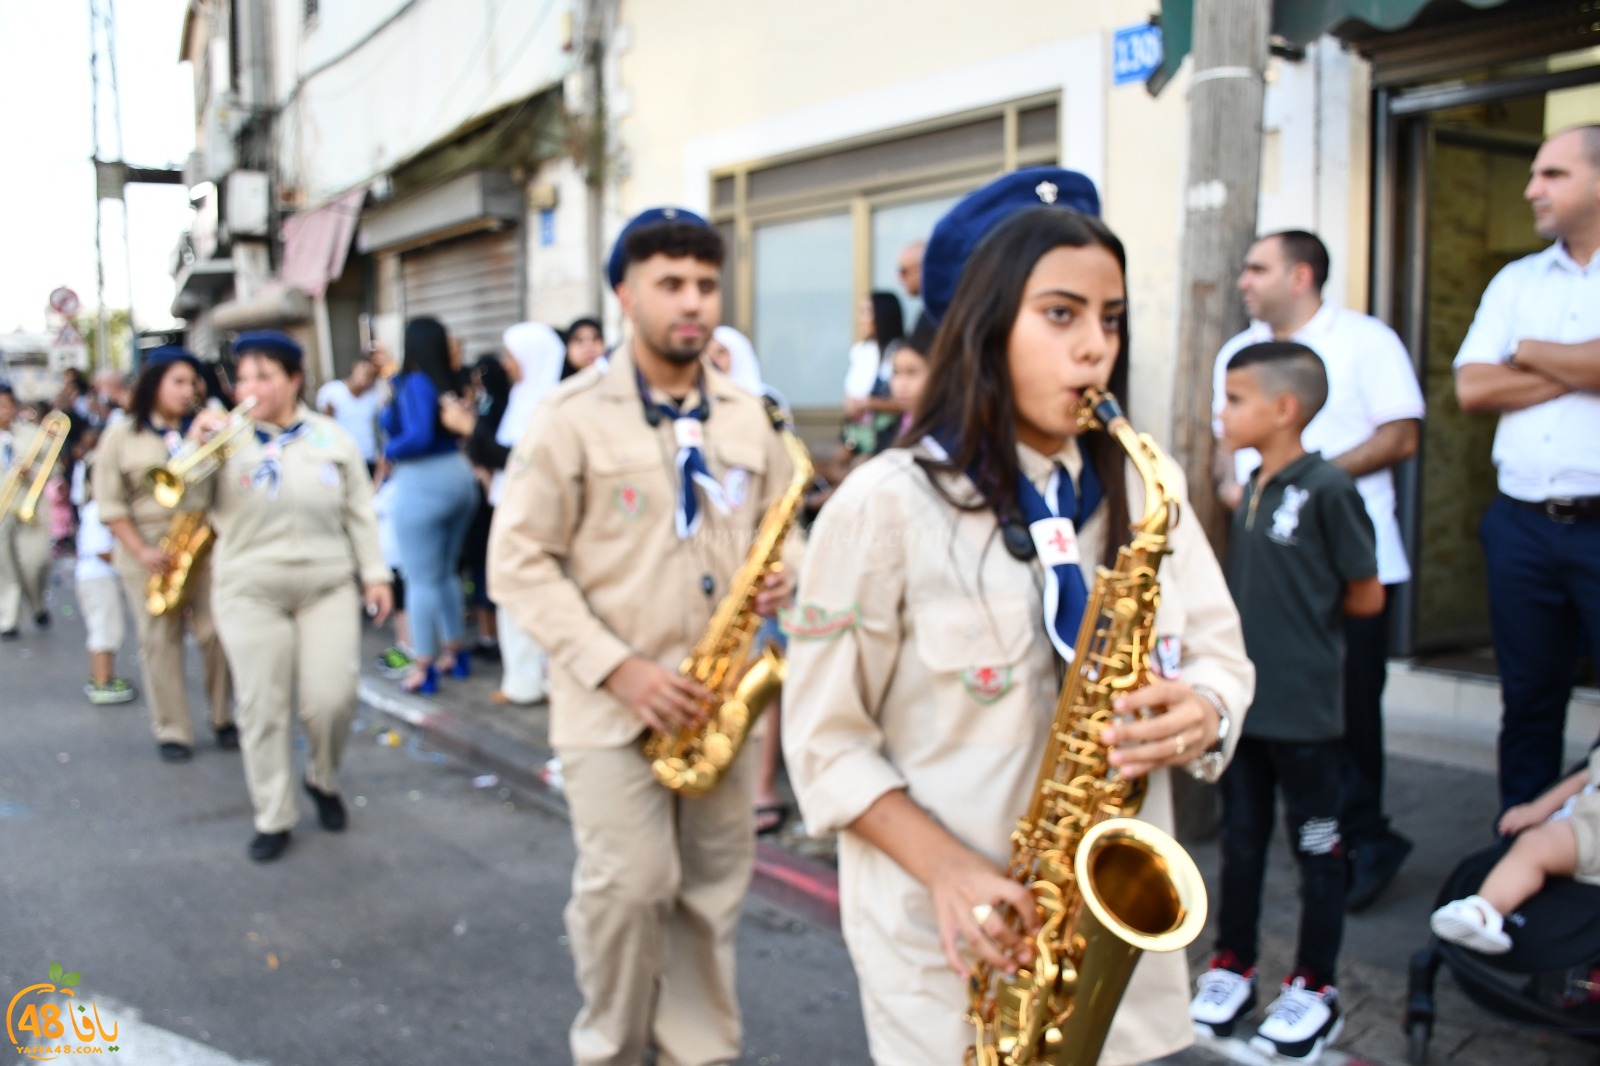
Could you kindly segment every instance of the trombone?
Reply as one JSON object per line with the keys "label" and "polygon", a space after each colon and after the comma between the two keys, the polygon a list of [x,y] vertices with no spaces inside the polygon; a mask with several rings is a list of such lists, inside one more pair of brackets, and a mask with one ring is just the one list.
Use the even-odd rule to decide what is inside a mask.
{"label": "trombone", "polygon": [[[52,412],[42,419],[26,453],[0,481],[0,521],[14,511],[19,523],[30,524],[35,520],[38,505],[66,443],[71,426],[70,418],[62,412]],[[37,465],[26,493],[21,492],[25,473]]]}
{"label": "trombone", "polygon": [[254,427],[248,415],[257,402],[255,397],[248,397],[230,412],[227,424],[205,442],[185,445],[166,465],[149,468],[144,475],[145,485],[159,504],[168,509],[177,507],[189,486],[204,480],[218,469],[222,460],[237,446],[242,435],[252,432]]}

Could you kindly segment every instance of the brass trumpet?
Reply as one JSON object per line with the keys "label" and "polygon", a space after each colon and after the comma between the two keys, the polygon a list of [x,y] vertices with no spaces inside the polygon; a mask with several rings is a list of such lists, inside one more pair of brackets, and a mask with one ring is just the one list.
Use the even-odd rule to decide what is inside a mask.
{"label": "brass trumpet", "polygon": [[253,431],[253,423],[247,416],[257,403],[255,397],[249,397],[229,412],[229,420],[225,426],[205,442],[187,444],[164,466],[150,468],[144,475],[145,484],[155,500],[165,508],[174,509],[180,503],[188,487],[212,475],[239,442],[242,435]]}
{"label": "brass trumpet", "polygon": [[[42,419],[26,454],[5,476],[0,485],[0,520],[14,511],[19,523],[30,524],[35,520],[38,505],[67,440],[71,425],[70,417],[60,412],[52,412]],[[22,489],[25,472],[37,466],[25,494]]]}

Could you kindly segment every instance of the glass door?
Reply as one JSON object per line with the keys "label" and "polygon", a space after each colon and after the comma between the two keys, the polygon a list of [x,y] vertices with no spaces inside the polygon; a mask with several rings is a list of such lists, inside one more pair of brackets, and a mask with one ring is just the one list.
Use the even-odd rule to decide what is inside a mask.
{"label": "glass door", "polygon": [[1492,672],[1485,569],[1477,525],[1497,489],[1491,451],[1497,419],[1493,414],[1465,414],[1456,403],[1452,365],[1490,279],[1507,264],[1547,245],[1533,230],[1531,211],[1523,196],[1534,154],[1547,133],[1600,116],[1600,58],[1589,54],[1587,66],[1572,67],[1552,57],[1548,74],[1496,79],[1487,71],[1447,86],[1378,94],[1373,312],[1396,327],[1416,363],[1427,404],[1419,456],[1400,472],[1400,510],[1414,576],[1396,607],[1394,645],[1398,654],[1428,654],[1438,665]]}

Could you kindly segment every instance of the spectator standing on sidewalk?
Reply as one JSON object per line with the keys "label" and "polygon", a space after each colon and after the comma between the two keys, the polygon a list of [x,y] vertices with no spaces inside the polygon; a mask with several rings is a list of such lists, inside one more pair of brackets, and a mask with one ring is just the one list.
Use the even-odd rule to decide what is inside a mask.
{"label": "spectator standing on sidewalk", "polygon": [[563,381],[589,366],[598,364],[603,371],[606,365],[606,347],[603,328],[597,319],[586,316],[574,320],[569,326],[565,336],[566,350],[560,377]]}
{"label": "spectator standing on sidewalk", "polygon": [[463,647],[465,626],[462,588],[457,566],[476,505],[477,489],[459,437],[441,422],[441,405],[454,401],[460,363],[459,347],[436,319],[421,316],[407,323],[403,366],[393,385],[394,399],[383,415],[383,427],[388,437],[384,456],[393,466],[390,476],[397,484],[393,517],[405,577],[414,651],[413,669],[400,684],[405,690],[427,694],[437,691],[441,671],[465,678],[470,673],[470,657]]}
{"label": "spectator standing on sidewalk", "polygon": [[375,473],[378,454],[378,425],[381,412],[388,399],[386,386],[380,381],[376,365],[370,358],[363,356],[355,360],[346,378],[326,382],[317,392],[316,407],[319,412],[335,419],[355,439],[371,476]]}
{"label": "spectator standing on sidewalk", "polygon": [[1335,981],[1345,908],[1345,874],[1339,822],[1345,714],[1338,693],[1344,653],[1344,617],[1380,615],[1385,594],[1378,575],[1372,522],[1349,474],[1302,446],[1302,433],[1329,397],[1329,379],[1322,360],[1307,345],[1270,340],[1243,348],[1230,358],[1224,381],[1223,436],[1231,448],[1256,448],[1261,460],[1233,518],[1226,569],[1230,589],[1239,608],[1247,651],[1257,670],[1257,689],[1232,761],[1219,782],[1223,804],[1221,892],[1218,941],[1208,970],[1200,975],[1189,1012],[1197,1028],[1225,1037],[1254,1009],[1262,888],[1278,798],[1282,798],[1289,836],[1300,873],[1301,921],[1294,968],[1250,1043],[1266,1053],[1312,1063],[1339,1035],[1343,1022]]}
{"label": "spectator standing on sidewalk", "polygon": [[[501,503],[505,489],[505,465],[509,454],[526,431],[539,404],[558,383],[568,348],[553,328],[538,322],[523,322],[504,331],[499,380],[486,368],[485,379],[497,389],[502,378],[506,389],[499,404],[492,403],[474,415],[461,408],[443,411],[448,425],[467,438],[468,455],[476,465],[492,474],[486,498],[491,511]],[[496,606],[496,627],[501,639],[502,685],[490,696],[494,703],[530,704],[546,698],[548,660],[542,648],[518,626],[508,612]]]}
{"label": "spectator standing on sidewalk", "polygon": [[[1305,429],[1303,444],[1355,478],[1376,534],[1379,576],[1386,590],[1384,611],[1370,617],[1345,617],[1345,657],[1342,681],[1345,724],[1341,833],[1350,862],[1347,907],[1357,911],[1371,904],[1394,877],[1413,845],[1392,828],[1383,806],[1384,758],[1382,699],[1387,673],[1389,603],[1411,575],[1397,517],[1393,469],[1416,453],[1424,402],[1412,363],[1396,333],[1376,318],[1327,303],[1322,295],[1331,263],[1321,239],[1305,231],[1286,231],[1261,238],[1249,250],[1238,284],[1253,324],[1223,345],[1215,365],[1213,404],[1219,417],[1224,405],[1224,380],[1230,358],[1245,346],[1271,340],[1293,340],[1309,347],[1323,359],[1328,379],[1328,400]],[[1219,494],[1230,508],[1236,507],[1260,456],[1251,448],[1232,449],[1224,442],[1218,451]]]}
{"label": "spectator standing on sidewalk", "polygon": [[1462,410],[1499,413],[1493,450],[1499,493],[1483,518],[1481,534],[1487,566],[1490,616],[1504,702],[1498,754],[1501,809],[1533,800],[1560,777],[1566,716],[1580,651],[1589,650],[1600,663],[1600,255],[1600,124],[1557,132],[1540,145],[1525,192],[1540,236],[1555,241],[1548,249],[1508,264],[1490,283],[1455,361],[1456,391]]}

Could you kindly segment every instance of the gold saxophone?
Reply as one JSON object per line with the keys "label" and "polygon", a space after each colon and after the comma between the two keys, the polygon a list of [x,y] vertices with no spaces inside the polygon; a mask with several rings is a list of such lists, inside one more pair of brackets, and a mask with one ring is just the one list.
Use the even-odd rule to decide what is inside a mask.
{"label": "gold saxophone", "polygon": [[[254,427],[248,416],[256,403],[255,397],[249,397],[230,412],[228,423],[204,443],[190,442],[163,466],[150,468],[144,475],[144,485],[164,508],[173,509],[180,503],[189,486],[215,474],[232,451]],[[209,555],[214,539],[214,532],[206,520],[204,512],[197,510],[177,513],[158,543],[158,549],[171,558],[173,564],[164,572],[150,575],[146,583],[146,608],[149,614],[156,617],[181,610],[190,597],[190,577]]]}
{"label": "gold saxophone", "polygon": [[176,514],[158,543],[158,549],[172,558],[172,565],[161,573],[151,574],[146,581],[146,607],[149,614],[156,617],[181,610],[188,600],[191,589],[189,582],[192,573],[210,553],[214,538],[214,534],[202,511],[189,511]]}
{"label": "gold saxophone", "polygon": [[794,470],[784,494],[768,508],[750,549],[705,632],[680,667],[680,673],[696,679],[713,694],[705,708],[709,714],[702,726],[665,733],[652,731],[642,746],[658,782],[687,797],[703,795],[714,789],[738,755],[755,721],[780,691],[787,667],[778,647],[770,643],[753,663],[750,656],[761,621],[753,606],[766,576],[783,568],[779,553],[798,516],[814,473],[809,455],[784,414],[773,404],[768,411]]}
{"label": "gold saxophone", "polygon": [[1128,454],[1143,482],[1146,508],[1112,569],[1098,569],[1060,695],[1030,806],[1014,830],[1009,876],[1028,887],[1038,906],[1041,927],[1033,939],[1034,962],[1009,976],[980,963],[972,973],[968,1019],[977,1034],[964,1059],[968,1066],[1091,1066],[1098,1058],[1140,952],[1180,950],[1197,936],[1207,915],[1204,883],[1190,856],[1167,833],[1135,818],[1145,792],[1145,779],[1123,779],[1110,768],[1101,733],[1113,721],[1112,701],[1149,683],[1155,617],[1161,596],[1156,575],[1179,511],[1170,460],[1148,436],[1135,433],[1112,395],[1089,389],[1077,414],[1085,429],[1104,428]]}

